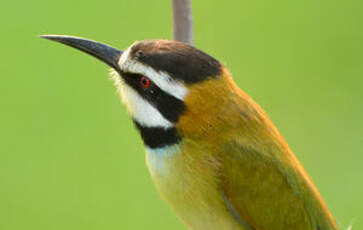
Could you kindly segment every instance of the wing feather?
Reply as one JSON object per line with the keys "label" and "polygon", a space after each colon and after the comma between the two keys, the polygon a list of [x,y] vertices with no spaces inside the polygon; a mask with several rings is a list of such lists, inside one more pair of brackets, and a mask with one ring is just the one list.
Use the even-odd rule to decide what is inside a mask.
{"label": "wing feather", "polygon": [[[223,159],[221,180],[221,188],[227,208],[244,229],[267,230],[285,230],[283,229],[306,230],[315,229],[311,220],[300,193],[295,188],[290,182],[292,178],[286,178],[285,174],[281,172],[281,168],[278,167],[275,160],[268,156],[244,147],[238,144],[235,144],[225,149]],[[290,173],[296,173],[292,167]]]}

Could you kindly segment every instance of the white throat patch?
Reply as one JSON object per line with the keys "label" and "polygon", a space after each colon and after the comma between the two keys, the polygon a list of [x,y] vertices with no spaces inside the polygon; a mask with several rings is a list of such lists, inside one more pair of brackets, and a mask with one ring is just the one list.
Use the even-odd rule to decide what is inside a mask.
{"label": "white throat patch", "polygon": [[175,145],[153,149],[146,147],[146,160],[148,167],[150,171],[153,176],[165,176],[169,174],[170,168],[170,161],[175,155],[176,154],[180,152],[179,145],[177,144]]}

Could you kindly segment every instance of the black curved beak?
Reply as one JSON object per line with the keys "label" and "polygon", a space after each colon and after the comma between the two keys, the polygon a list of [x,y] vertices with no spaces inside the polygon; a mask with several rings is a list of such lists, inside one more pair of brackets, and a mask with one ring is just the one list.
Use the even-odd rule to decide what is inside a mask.
{"label": "black curved beak", "polygon": [[59,42],[77,49],[89,54],[98,59],[102,61],[117,71],[121,71],[120,70],[118,63],[120,57],[123,51],[117,49],[105,44],[83,38],[73,36],[59,35],[41,35],[40,37],[48,39],[54,41]]}

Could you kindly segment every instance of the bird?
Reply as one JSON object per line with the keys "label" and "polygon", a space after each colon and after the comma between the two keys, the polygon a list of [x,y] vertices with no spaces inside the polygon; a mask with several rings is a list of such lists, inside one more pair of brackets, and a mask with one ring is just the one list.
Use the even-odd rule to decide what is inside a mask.
{"label": "bird", "polygon": [[67,45],[82,51],[104,62],[112,68],[111,74],[123,102],[144,143],[148,169],[159,193],[178,215],[189,229],[200,230],[229,229],[236,230],[338,230],[338,225],[309,176],[268,116],[254,100],[237,86],[226,66],[213,57],[193,46],[182,42],[161,39],[137,41],[123,51],[103,43],[79,37],[63,35],[43,35],[41,37]]}

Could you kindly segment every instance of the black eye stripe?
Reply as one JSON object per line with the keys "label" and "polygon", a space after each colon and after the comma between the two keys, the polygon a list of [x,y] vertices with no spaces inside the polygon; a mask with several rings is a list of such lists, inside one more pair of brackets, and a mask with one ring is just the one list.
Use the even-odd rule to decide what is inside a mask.
{"label": "black eye stripe", "polygon": [[132,73],[124,72],[120,74],[127,84],[137,91],[139,95],[145,99],[151,104],[168,120],[173,123],[177,122],[180,116],[185,110],[185,105],[183,101],[167,93],[162,90],[156,85],[151,81],[150,87],[146,88],[141,87],[140,82],[141,75]]}

